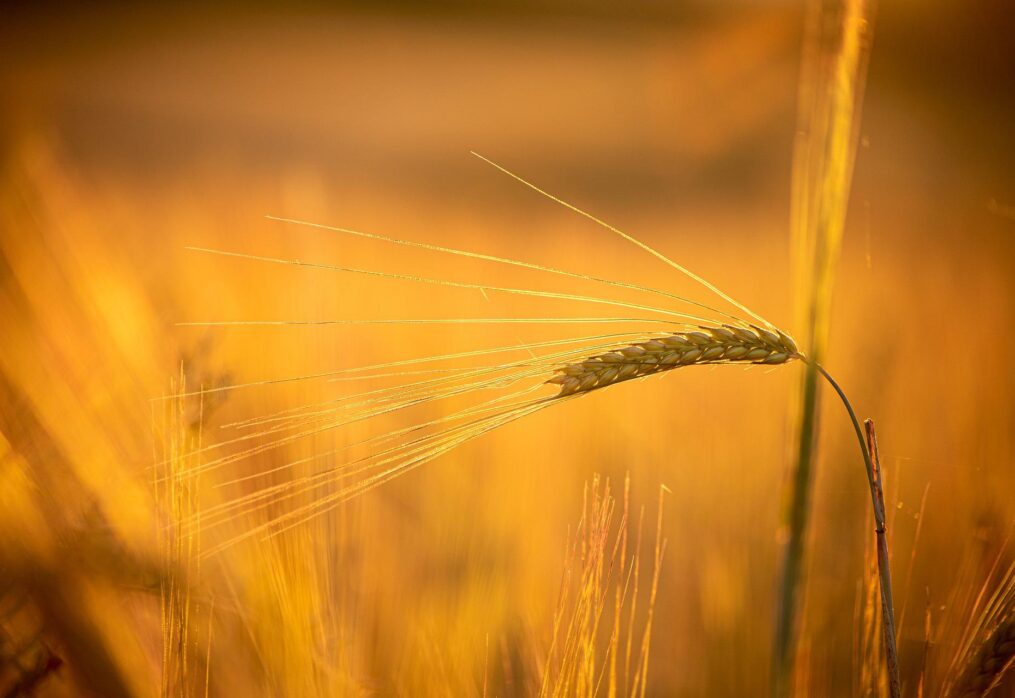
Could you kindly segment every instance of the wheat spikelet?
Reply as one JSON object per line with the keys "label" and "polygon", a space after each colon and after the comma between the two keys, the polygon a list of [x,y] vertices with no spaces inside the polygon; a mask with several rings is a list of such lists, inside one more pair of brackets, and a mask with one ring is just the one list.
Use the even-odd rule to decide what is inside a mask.
{"label": "wheat spikelet", "polygon": [[1013,608],[1006,619],[996,627],[987,637],[976,652],[972,654],[950,694],[956,698],[974,698],[985,695],[998,685],[1008,669],[1015,665],[1015,608]]}
{"label": "wheat spikelet", "polygon": [[971,613],[973,620],[969,623],[948,672],[954,679],[945,681],[943,695],[964,698],[985,695],[999,685],[1004,675],[1015,663],[1015,563],[1010,564],[1003,573],[998,574],[998,558],[986,581],[981,588]]}
{"label": "wheat spikelet", "polygon": [[558,374],[546,382],[560,386],[560,396],[586,392],[628,380],[694,364],[738,363],[781,364],[802,357],[791,337],[778,330],[774,332],[752,325],[750,329],[728,325],[718,326],[701,326],[702,331],[680,332],[630,345],[621,349],[594,355],[580,362],[571,363],[557,369]]}

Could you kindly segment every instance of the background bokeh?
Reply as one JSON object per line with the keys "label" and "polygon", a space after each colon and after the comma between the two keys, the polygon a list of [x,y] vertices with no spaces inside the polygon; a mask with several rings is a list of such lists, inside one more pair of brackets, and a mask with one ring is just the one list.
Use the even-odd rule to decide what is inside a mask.
{"label": "background bokeh", "polygon": [[[267,221],[265,215],[287,216],[546,264],[710,298],[663,264],[470,156],[473,149],[658,248],[781,326],[794,331],[789,239],[790,180],[803,26],[801,3],[643,3],[295,5],[4,9],[0,29],[0,422],[4,681],[25,672],[10,659],[25,648],[65,662],[39,682],[38,695],[158,695],[165,652],[159,588],[167,573],[152,479],[171,437],[160,401],[182,369],[189,388],[294,376],[443,352],[581,334],[573,326],[180,328],[187,321],[595,314],[577,303],[512,297],[209,257],[184,249],[201,246],[469,281],[587,294],[594,286]],[[660,485],[667,487],[662,533],[668,542],[654,612],[647,695],[753,695],[767,687],[786,485],[792,450],[790,410],[800,368],[703,368],[625,385],[542,412],[475,441],[282,537],[240,544],[190,570],[195,611],[193,693],[217,695],[484,695],[527,695],[538,686],[550,640],[568,539],[582,514],[583,485],[599,472],[619,490],[630,472],[632,510],[645,507],[647,566]],[[958,585],[980,584],[1015,523],[1015,376],[1006,351],[1014,342],[1015,200],[1011,14],[1003,2],[882,2],[877,14],[859,151],[834,305],[828,364],[862,414],[877,419],[893,519],[897,605],[906,604],[900,643],[908,692],[914,692],[933,621],[926,675],[940,677],[955,648],[946,628]],[[825,394],[803,607],[800,684],[819,696],[857,693],[856,633],[869,499],[847,419]],[[330,397],[337,385],[312,381],[217,394],[189,421],[212,441],[229,422]],[[290,449],[292,456],[370,432],[357,426]],[[198,500],[223,496],[210,476]]]}

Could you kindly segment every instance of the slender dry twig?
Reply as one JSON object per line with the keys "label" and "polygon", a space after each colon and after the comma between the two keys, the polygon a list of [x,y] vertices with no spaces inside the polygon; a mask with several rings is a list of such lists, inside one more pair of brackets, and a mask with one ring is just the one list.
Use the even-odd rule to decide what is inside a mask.
{"label": "slender dry twig", "polygon": [[872,498],[874,503],[875,531],[877,543],[877,557],[881,588],[882,613],[886,659],[890,692],[892,698],[897,698],[901,695],[894,615],[894,609],[891,583],[882,475],[873,420],[867,418],[864,423],[866,432],[867,444],[871,473]]}
{"label": "slender dry twig", "polygon": [[893,602],[887,539],[887,531],[880,465],[877,459],[876,441],[872,420],[866,420],[867,440],[850,402],[841,387],[820,364],[814,363],[816,369],[832,387],[840,398],[851,420],[864,461],[870,490],[878,545],[878,557],[879,577],[882,601],[884,638],[889,681],[892,698],[898,698],[901,694],[901,687],[897,657]]}

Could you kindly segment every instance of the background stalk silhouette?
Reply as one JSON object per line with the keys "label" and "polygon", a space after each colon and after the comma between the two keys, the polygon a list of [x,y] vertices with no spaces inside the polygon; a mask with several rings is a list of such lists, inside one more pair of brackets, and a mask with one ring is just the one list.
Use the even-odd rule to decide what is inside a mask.
{"label": "background stalk silhouette", "polygon": [[[779,591],[772,674],[774,695],[788,695],[792,681],[805,542],[817,439],[818,365],[823,361],[827,342],[834,273],[843,233],[859,129],[862,99],[869,51],[871,4],[863,0],[846,0],[842,2],[810,2],[798,104],[798,133],[795,145],[791,219],[799,322],[803,349],[811,359],[806,365],[796,409],[797,446],[784,520],[787,533]],[[832,21],[841,14],[841,22]]]}

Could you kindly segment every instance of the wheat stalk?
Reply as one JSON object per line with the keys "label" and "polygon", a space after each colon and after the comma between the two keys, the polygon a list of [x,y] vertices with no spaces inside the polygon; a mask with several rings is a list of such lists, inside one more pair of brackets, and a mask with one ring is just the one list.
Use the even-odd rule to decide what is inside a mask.
{"label": "wheat stalk", "polygon": [[[601,226],[658,259],[744,314],[739,316],[704,303],[658,289],[490,255],[287,219],[282,221],[375,240],[516,267],[650,294],[715,314],[708,318],[667,308],[597,296],[444,279],[198,247],[187,249],[242,260],[342,273],[509,296],[613,306],[650,315],[647,321],[673,323],[672,332],[623,333],[424,357],[326,373],[225,386],[213,390],[226,390],[351,374],[367,379],[369,371],[393,367],[395,376],[416,374],[408,365],[564,344],[585,344],[539,356],[530,351],[525,359],[448,373],[395,386],[363,392],[323,403],[237,423],[252,430],[204,450],[257,440],[240,451],[210,459],[191,471],[193,475],[268,452],[346,425],[443,400],[506,387],[535,379],[541,383],[434,419],[372,437],[357,444],[379,446],[364,456],[223,502],[204,514],[220,525],[308,494],[310,501],[247,529],[207,552],[213,554],[253,535],[276,536],[357,496],[406,473],[478,437],[545,408],[627,380],[649,376],[683,366],[727,363],[777,365],[799,359],[825,378],[842,400],[854,427],[868,477],[879,537],[884,537],[884,509],[876,473],[859,422],[844,392],[815,358],[806,357],[787,333],[673,260],[604,221],[560,199],[483,157],[478,156],[520,183]],[[518,318],[410,320],[380,321],[401,324],[463,324],[583,322],[582,318]],[[894,667],[894,627],[890,579],[886,554],[880,565],[885,632],[890,666]],[[260,325],[347,324],[345,320],[316,322],[286,321],[227,321],[190,324],[234,326]],[[254,477],[296,467],[338,450],[285,463]],[[556,395],[530,397],[542,382],[560,387]],[[628,318],[589,318],[595,322],[626,322]],[[208,527],[209,519],[187,522],[197,527]]]}
{"label": "wheat stalk", "polygon": [[728,325],[708,327],[702,325],[702,331],[678,332],[665,337],[635,343],[623,348],[595,355],[582,361],[568,364],[557,370],[558,374],[546,382],[560,386],[560,396],[586,392],[635,378],[642,377],[689,365],[728,363],[782,364],[797,358],[803,358],[791,337],[780,331],[773,332],[753,325],[750,329]]}

